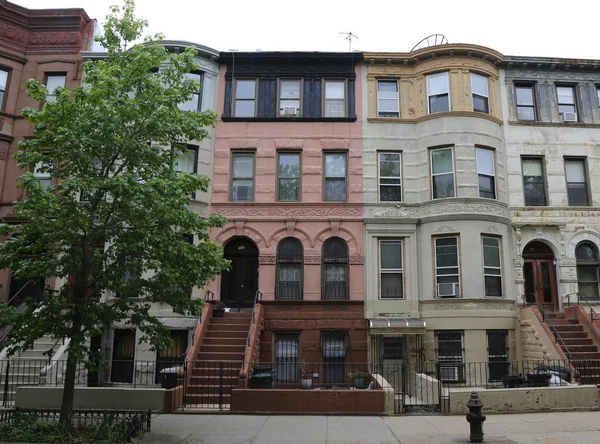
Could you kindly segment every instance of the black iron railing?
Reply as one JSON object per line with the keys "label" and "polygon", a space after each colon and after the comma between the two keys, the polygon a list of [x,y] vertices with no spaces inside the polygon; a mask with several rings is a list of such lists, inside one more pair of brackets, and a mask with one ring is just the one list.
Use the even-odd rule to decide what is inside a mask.
{"label": "black iron railing", "polygon": [[347,282],[341,281],[324,281],[322,288],[322,299],[328,300],[329,299],[337,300],[342,299],[348,299],[348,286]]}
{"label": "black iron railing", "polygon": [[260,301],[262,300],[262,296],[263,296],[262,292],[261,292],[257,290],[255,296],[255,298],[253,302],[251,320],[246,340],[244,351],[242,357],[242,358],[245,362],[247,360],[245,355],[247,350],[250,343],[250,337],[252,329],[253,326],[255,322],[256,308],[256,304]]}
{"label": "black iron railing", "polygon": [[[577,291],[566,295],[567,299],[567,306],[570,307],[571,305],[571,296],[576,295],[577,305],[584,305],[587,309],[590,315],[590,322],[594,324],[594,321],[600,321],[600,317],[594,309],[592,304],[589,299],[584,296],[580,295]],[[596,299],[595,302],[600,305],[600,300]]]}

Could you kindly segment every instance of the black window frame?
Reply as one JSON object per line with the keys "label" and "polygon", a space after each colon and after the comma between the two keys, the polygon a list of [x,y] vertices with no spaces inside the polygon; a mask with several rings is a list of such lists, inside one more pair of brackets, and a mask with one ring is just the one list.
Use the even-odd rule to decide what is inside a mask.
{"label": "black window frame", "polygon": [[[476,146],[476,159],[478,179],[478,189],[479,197],[497,200],[496,179],[496,154],[494,149],[480,146]],[[479,169],[479,164],[477,156],[480,151],[487,151],[491,152],[492,156],[492,164],[493,174],[491,175],[487,173],[481,172]],[[491,178],[492,190],[492,196],[486,195],[482,195],[482,188],[481,183],[483,177],[487,178]],[[483,191],[484,194],[488,192]]]}
{"label": "black window frame", "polygon": [[[516,82],[514,86],[515,86],[515,100],[516,114],[517,120],[527,122],[533,122],[538,120],[537,105],[536,85],[533,83],[524,83]],[[532,105],[524,104],[519,104],[517,90],[519,89],[527,89],[531,91],[532,101]],[[533,110],[533,119],[523,119],[519,118],[519,108],[525,108]]]}
{"label": "black window frame", "polygon": [[[576,247],[575,251],[578,285],[578,293],[585,299],[596,301],[600,300],[600,251],[597,245],[590,241],[581,241]],[[580,249],[586,246],[589,247],[595,255],[595,258],[582,258],[579,253]],[[595,294],[591,296],[587,294],[582,294],[581,288],[583,284],[588,285],[595,290]],[[582,281],[583,269],[589,272],[595,273],[595,280]]]}
{"label": "black window frame", "polygon": [[[555,85],[557,105],[557,109],[560,116],[562,117],[565,112],[572,112],[576,114],[578,123],[579,119],[578,104],[577,94],[577,90],[576,85],[572,84],[562,84],[560,83]],[[567,88],[571,90],[573,99],[573,103],[560,102],[560,97],[558,93],[559,88]],[[572,111],[561,111],[561,107],[572,107]]]}
{"label": "black window frame", "polygon": [[486,330],[487,351],[488,359],[488,382],[501,382],[504,377],[508,376],[510,368],[510,363],[508,359],[509,355],[508,336],[508,330]]}
{"label": "black window frame", "polygon": [[[321,299],[326,300],[345,300],[349,299],[349,250],[347,242],[343,239],[339,237],[331,237],[324,242],[322,248],[322,278]],[[344,280],[327,280],[327,270],[331,267],[336,267],[342,269],[344,273]]]}
{"label": "black window frame", "polygon": [[[436,330],[435,332],[438,379],[444,382],[451,383],[465,382],[464,343],[464,330]],[[452,373],[448,369],[455,369]],[[454,377],[447,377],[453,373]],[[458,343],[459,347],[454,346]]]}
{"label": "black window frame", "polygon": [[[347,382],[347,373],[346,369],[349,344],[349,335],[347,331],[332,331],[321,333],[321,343],[323,374],[323,382],[326,384],[343,384]],[[343,347],[337,347],[340,343]]]}
{"label": "black window frame", "polygon": [[203,88],[205,75],[204,71],[196,70],[185,74],[187,75],[195,75],[200,76],[198,80],[200,83],[199,90],[193,93],[192,96],[197,96],[197,105],[195,110],[185,110],[181,108],[184,104],[192,101],[191,99],[187,102],[180,104],[179,107],[182,112],[191,111],[202,111]]}
{"label": "black window frame", "polygon": [[12,69],[4,66],[0,65],[0,71],[6,73],[6,81],[4,85],[0,85],[0,112],[3,112],[5,109],[7,94],[9,87],[11,79]]}
{"label": "black window frame", "polygon": [[[259,79],[255,77],[241,77],[233,79],[232,86],[232,108],[231,113],[233,118],[253,118],[257,116],[258,104],[258,91]],[[246,81],[254,81],[254,95],[252,99],[244,98],[237,98],[237,88],[238,82],[243,82]],[[254,102],[254,110],[252,116],[238,116],[236,112],[237,106],[237,101],[250,101]]]}
{"label": "black window frame", "polygon": [[[274,380],[275,384],[290,384],[297,383],[300,379],[300,334],[297,332],[289,332],[274,332],[273,362],[275,367]],[[278,353],[282,347],[288,353],[282,354]]]}
{"label": "black window frame", "polygon": [[[485,297],[504,298],[503,260],[502,259],[502,240],[499,236],[485,235],[481,235],[482,249],[482,261],[484,280],[484,293]],[[497,245],[495,246],[487,245],[487,247],[494,247],[498,249],[498,258],[499,266],[492,266],[485,263],[485,250],[486,246],[484,240],[487,239],[496,241]],[[488,278],[493,279],[499,279],[499,285],[488,285]],[[496,288],[499,287],[500,294],[490,294],[493,288]],[[489,272],[494,270],[499,270],[498,274]]]}
{"label": "black window frame", "polygon": [[[548,206],[549,202],[548,201],[547,178],[545,160],[545,156],[521,156],[522,175],[523,197],[524,205],[529,207],[530,206]],[[526,177],[537,177],[535,176],[527,176],[523,173],[524,161],[533,161],[531,160],[539,161],[541,168],[541,180],[538,182],[541,187],[543,194],[543,199],[542,203],[534,203],[530,200],[528,202],[527,193],[527,188]],[[536,184],[536,182],[531,182],[531,184]],[[528,198],[532,199],[532,197]]]}
{"label": "black window frame", "polygon": [[155,384],[160,384],[162,379],[161,376],[160,371],[166,368],[179,367],[183,365],[185,361],[187,349],[189,342],[189,330],[185,329],[170,329],[169,333],[173,344],[162,350],[157,350],[155,366]]}
{"label": "black window frame", "polygon": [[[591,206],[590,185],[588,167],[587,157],[576,157],[566,156],[562,159],[564,160],[565,176],[565,180],[567,192],[567,201],[569,206]],[[583,171],[584,178],[584,182],[569,182],[567,170],[567,162],[581,162]],[[569,184],[583,184],[585,200],[585,203],[574,203],[572,194],[570,189]],[[581,186],[578,187],[581,189]]]}
{"label": "black window frame", "polygon": [[[377,170],[378,192],[378,201],[383,202],[403,202],[403,185],[402,181],[403,177],[402,156],[402,151],[377,151]],[[382,176],[381,171],[382,155],[398,155],[399,171],[400,171],[399,176]],[[399,193],[399,199],[388,199],[381,197],[385,194],[381,192],[383,188],[393,189],[397,188]],[[390,183],[382,183],[382,181],[387,181]]]}
{"label": "black window frame", "polygon": [[[287,237],[278,242],[276,257],[276,280],[275,299],[280,300],[303,300],[304,261],[304,257],[303,246],[300,240],[294,237]],[[293,267],[298,271],[299,277],[299,281],[281,280],[281,272],[284,267]]]}

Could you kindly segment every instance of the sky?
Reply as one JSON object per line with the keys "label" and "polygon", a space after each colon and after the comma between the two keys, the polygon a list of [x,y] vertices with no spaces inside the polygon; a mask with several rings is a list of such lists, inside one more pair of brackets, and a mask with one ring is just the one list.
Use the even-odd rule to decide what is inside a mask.
{"label": "sky", "polygon": [[[423,38],[433,34],[444,34],[450,43],[470,43],[490,47],[505,55],[572,58],[600,59],[599,29],[600,0],[503,0],[497,1],[473,0],[380,0],[376,1],[336,0],[136,0],[136,15],[149,21],[148,34],[163,33],[167,39],[191,41],[222,51],[233,49],[241,51],[348,51],[348,42],[342,32],[351,32],[359,38],[352,41],[352,49],[361,51],[408,52]],[[122,0],[9,0],[19,5],[34,9],[44,8],[81,7],[102,25],[111,5],[122,4]]]}

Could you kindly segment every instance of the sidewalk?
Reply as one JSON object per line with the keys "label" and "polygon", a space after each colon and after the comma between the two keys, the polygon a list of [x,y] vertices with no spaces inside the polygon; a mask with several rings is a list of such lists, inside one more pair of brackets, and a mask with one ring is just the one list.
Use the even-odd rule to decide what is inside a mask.
{"label": "sidewalk", "polygon": [[[423,444],[469,443],[469,425],[463,416],[412,416],[378,417],[301,416],[195,415],[191,414],[173,414],[169,415],[158,415],[152,419],[152,430],[139,441],[143,444],[292,444],[300,443],[325,444]],[[545,413],[488,415],[484,426],[484,443],[563,444],[600,444],[600,412],[569,412],[565,413]]]}

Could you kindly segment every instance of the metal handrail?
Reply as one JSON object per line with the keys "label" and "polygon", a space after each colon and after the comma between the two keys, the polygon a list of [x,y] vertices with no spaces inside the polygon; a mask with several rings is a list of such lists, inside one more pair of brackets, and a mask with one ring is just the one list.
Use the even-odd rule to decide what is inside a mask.
{"label": "metal handrail", "polygon": [[255,321],[255,308],[258,301],[262,300],[262,296],[263,296],[262,292],[261,292],[257,290],[253,304],[252,311],[251,321],[247,336],[246,343],[244,350],[243,356],[243,360],[245,360],[245,354],[248,347],[249,346],[250,338],[251,331]]}
{"label": "metal handrail", "polygon": [[11,302],[16,299],[19,294],[32,282],[32,280],[28,280],[13,296],[12,298],[8,300],[7,304],[11,306]]}
{"label": "metal handrail", "polygon": [[[594,315],[596,318],[596,320],[600,321],[600,315],[594,310],[592,305],[586,297],[581,295],[577,292],[573,292],[566,295],[567,299],[567,306],[570,307],[571,305],[571,295],[577,295],[577,305],[585,305],[589,310],[591,323],[594,323]],[[586,304],[580,304],[582,299]]]}
{"label": "metal handrail", "polygon": [[[13,325],[10,325],[3,331],[0,330],[0,346],[9,334],[13,327]],[[37,301],[44,293],[46,291],[51,291],[48,289],[44,288],[32,298],[33,302]],[[25,284],[21,288],[8,302],[8,304],[15,299],[15,297],[33,280],[30,280]],[[2,347],[0,347],[0,350],[2,350]]]}
{"label": "metal handrail", "polygon": [[554,335],[555,341],[560,343],[566,354],[569,362],[573,359],[563,339],[558,331],[554,325],[546,322],[546,318],[549,318],[539,300],[537,293],[533,292],[532,294],[535,302],[542,315],[542,319],[545,324],[550,328]]}
{"label": "metal handrail", "polygon": [[[62,340],[64,346],[65,336],[63,334],[62,338],[58,338],[50,348],[42,353],[44,356],[48,356],[49,363],[51,363],[53,355],[54,355],[54,350],[58,344],[58,342]],[[72,325],[72,321],[71,321],[67,324],[66,328],[69,329]]]}
{"label": "metal handrail", "polygon": [[[195,333],[201,321],[201,313],[200,313],[197,318],[194,326],[192,332],[192,339],[191,341],[186,348],[186,351],[183,356],[187,356],[187,353],[190,347],[194,345],[195,335]],[[214,299],[214,292],[210,291],[211,290],[206,290],[204,299],[206,304],[209,299],[212,300]]]}

